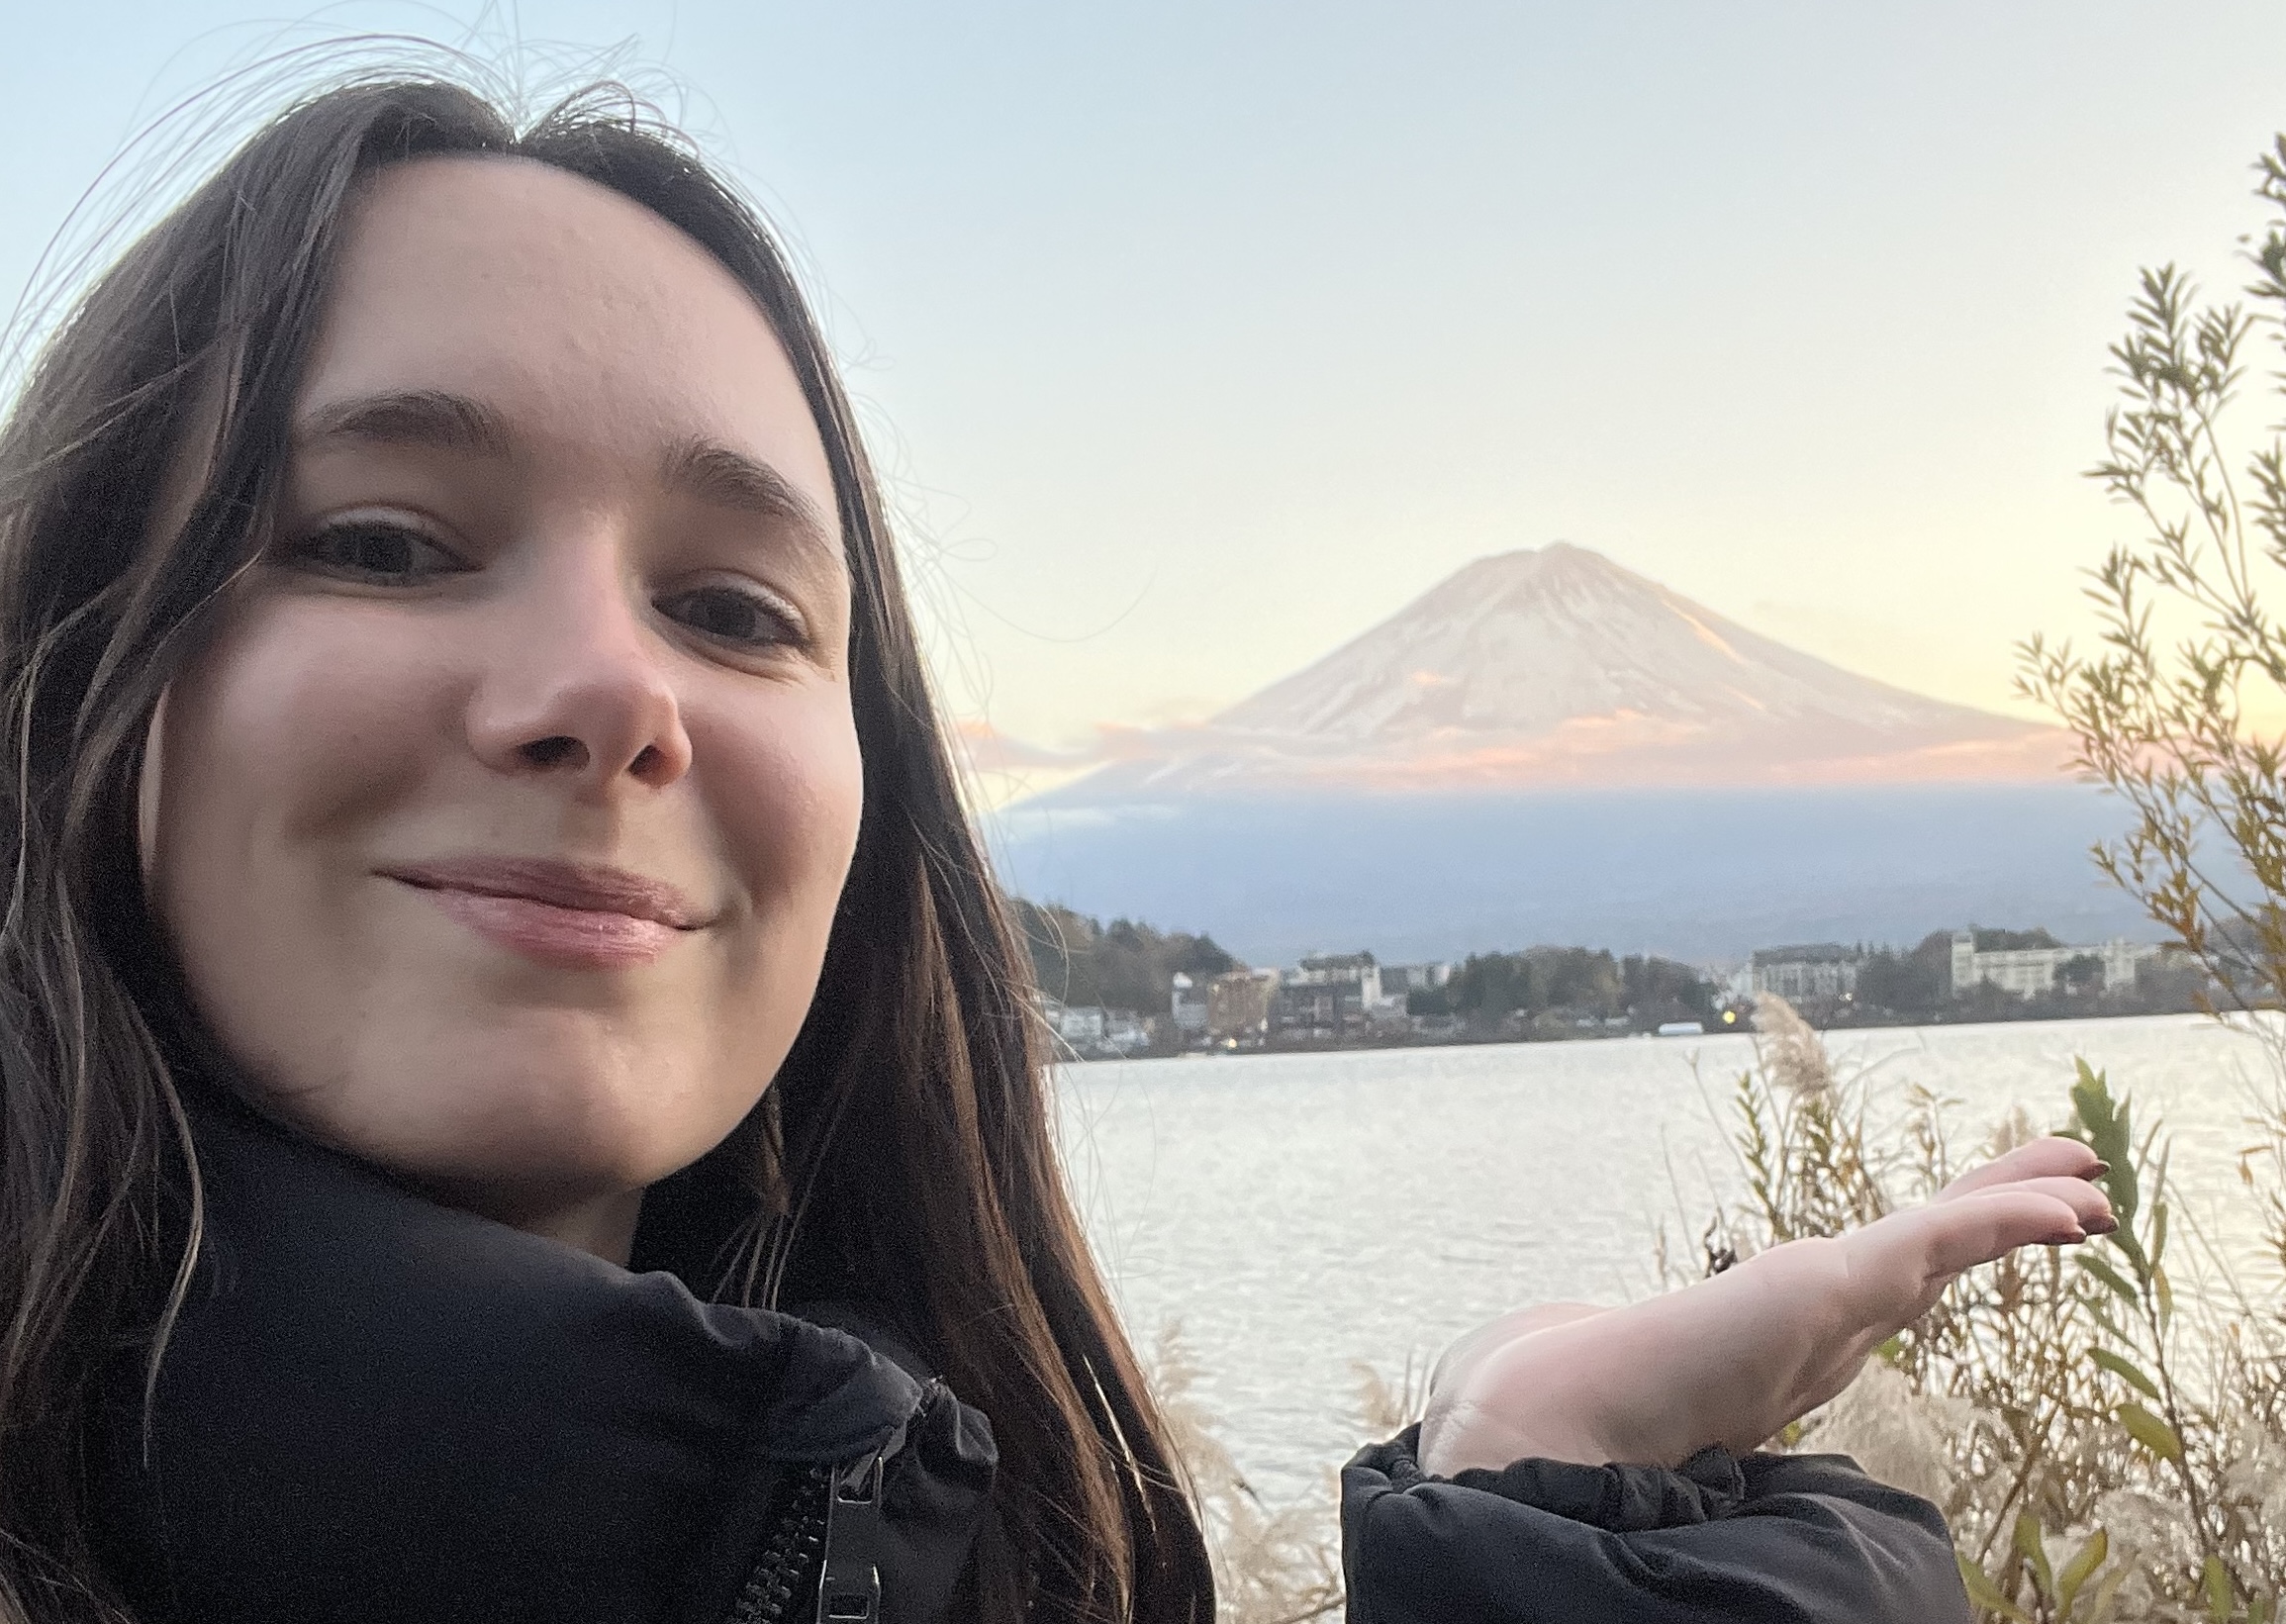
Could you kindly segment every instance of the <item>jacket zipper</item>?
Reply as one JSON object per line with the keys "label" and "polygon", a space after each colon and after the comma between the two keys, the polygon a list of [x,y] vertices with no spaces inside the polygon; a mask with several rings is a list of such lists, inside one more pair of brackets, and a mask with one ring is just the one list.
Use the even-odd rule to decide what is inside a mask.
{"label": "jacket zipper", "polygon": [[826,1495],[835,1473],[830,1467],[812,1467],[799,1480],[738,1595],[725,1624],[792,1624],[799,1602],[812,1582],[817,1561],[823,1550],[827,1522]]}
{"label": "jacket zipper", "polygon": [[880,1558],[885,1462],[905,1447],[909,1425],[941,1394],[943,1384],[933,1379],[924,1385],[907,1414],[880,1449],[837,1466],[811,1466],[797,1483],[738,1595],[725,1624],[794,1624],[807,1600],[814,1597],[811,1624],[882,1624]]}
{"label": "jacket zipper", "polygon": [[809,1597],[814,1596],[814,1624],[881,1624],[881,1588],[878,1562],[884,1452],[875,1452],[838,1467],[811,1467],[799,1481],[732,1607],[726,1624],[794,1624]]}
{"label": "jacket zipper", "polygon": [[836,1470],[827,1498],[823,1553],[815,1624],[879,1624],[881,1616],[881,1586],[878,1563],[885,1456],[878,1451]]}

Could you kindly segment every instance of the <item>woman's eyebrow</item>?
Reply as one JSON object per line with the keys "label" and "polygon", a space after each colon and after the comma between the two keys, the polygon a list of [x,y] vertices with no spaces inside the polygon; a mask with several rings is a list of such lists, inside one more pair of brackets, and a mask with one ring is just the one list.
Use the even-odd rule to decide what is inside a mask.
{"label": "woman's eyebrow", "polygon": [[295,439],[304,445],[331,439],[352,439],[384,444],[419,446],[505,458],[511,451],[512,438],[505,418],[495,409],[473,398],[445,391],[420,390],[355,397],[320,406],[297,428]]}
{"label": "woman's eyebrow", "polygon": [[[322,405],[311,412],[295,431],[296,442],[305,446],[330,440],[351,440],[505,457],[513,452],[513,436],[504,414],[480,400],[448,391],[414,390],[354,397]],[[714,506],[754,515],[788,525],[837,563],[842,559],[837,528],[808,496],[768,463],[710,438],[691,437],[673,443],[662,458],[661,477],[668,488]]]}
{"label": "woman's eyebrow", "polygon": [[769,464],[712,439],[694,438],[679,441],[668,450],[662,465],[662,476],[668,487],[708,504],[760,517],[789,525],[837,561],[841,555],[836,530],[808,496]]}

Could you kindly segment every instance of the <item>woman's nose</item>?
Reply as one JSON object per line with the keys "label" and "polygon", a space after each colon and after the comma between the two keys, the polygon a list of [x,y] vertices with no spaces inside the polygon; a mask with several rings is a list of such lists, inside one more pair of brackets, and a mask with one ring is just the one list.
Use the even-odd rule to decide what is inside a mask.
{"label": "woman's nose", "polygon": [[647,625],[613,559],[572,560],[558,552],[544,582],[513,605],[496,629],[498,643],[486,653],[467,718],[470,744],[487,766],[510,775],[548,774],[574,779],[584,793],[604,793],[625,782],[658,789],[679,779],[690,768],[691,746],[667,665],[670,653]]}

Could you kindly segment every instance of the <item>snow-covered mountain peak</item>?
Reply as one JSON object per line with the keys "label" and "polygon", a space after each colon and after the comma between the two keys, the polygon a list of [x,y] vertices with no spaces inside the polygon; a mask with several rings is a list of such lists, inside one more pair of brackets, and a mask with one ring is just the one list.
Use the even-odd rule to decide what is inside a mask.
{"label": "snow-covered mountain peak", "polygon": [[1852,674],[1762,637],[1586,549],[1560,543],[1475,561],[1365,634],[1221,715],[1216,726],[1323,739],[1394,741],[1452,733],[1540,733],[1569,724],[1636,719],[1698,732],[1735,723],[1759,731],[1780,721],[1822,720],[1878,733],[1994,736],[2023,729],[2004,719],[1922,698]]}
{"label": "snow-covered mountain peak", "polygon": [[2052,770],[2060,752],[2049,729],[1924,697],[1847,671],[1752,631],[1589,550],[1561,542],[1477,559],[1366,632],[1197,727],[1147,736],[1141,755],[1074,788],[1084,794],[1350,782],[1387,787],[1685,782],[1885,777],[2016,777]]}

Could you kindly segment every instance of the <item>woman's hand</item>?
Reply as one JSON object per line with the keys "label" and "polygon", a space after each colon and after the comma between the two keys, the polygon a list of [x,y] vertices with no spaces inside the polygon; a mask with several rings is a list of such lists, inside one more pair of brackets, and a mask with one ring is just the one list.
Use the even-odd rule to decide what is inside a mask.
{"label": "woman's hand", "polygon": [[1787,1242],[1704,1282],[1619,1309],[1556,1303],[1512,1312],[1454,1344],[1433,1372],[1420,1445],[1421,1465],[1435,1476],[1536,1456],[1592,1465],[1619,1462],[1676,1467],[1708,1445],[1750,1451],[1846,1387],[1873,1349],[1927,1312],[1956,1275],[2026,1244],[2069,1244],[2115,1227],[2107,1197],[2090,1182],[2106,1171],[2092,1150],[2070,1139],[2045,1138],[2025,1145],[1952,1183],[1932,1201],[1840,1237]]}

